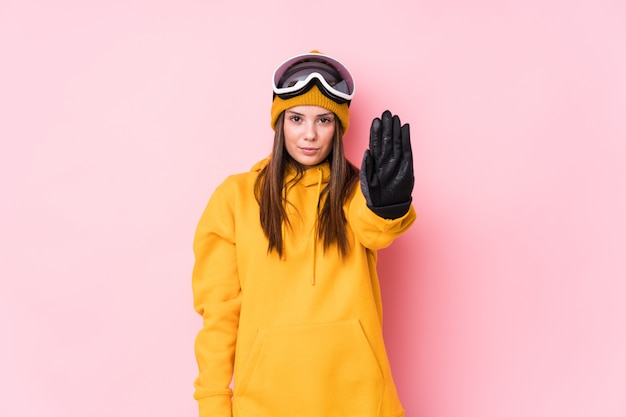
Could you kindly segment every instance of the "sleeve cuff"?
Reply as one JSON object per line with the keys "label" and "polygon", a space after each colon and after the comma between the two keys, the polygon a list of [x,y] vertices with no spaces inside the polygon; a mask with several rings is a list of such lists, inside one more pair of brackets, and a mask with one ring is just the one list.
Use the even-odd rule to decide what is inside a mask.
{"label": "sleeve cuff", "polygon": [[231,395],[221,395],[217,394],[215,395],[211,395],[197,399],[199,412],[199,417],[232,417],[232,410]]}
{"label": "sleeve cuff", "polygon": [[409,210],[411,205],[412,197],[408,202],[385,206],[379,207],[373,207],[368,204],[368,208],[373,212],[380,217],[390,220],[396,219],[401,217],[405,215]]}

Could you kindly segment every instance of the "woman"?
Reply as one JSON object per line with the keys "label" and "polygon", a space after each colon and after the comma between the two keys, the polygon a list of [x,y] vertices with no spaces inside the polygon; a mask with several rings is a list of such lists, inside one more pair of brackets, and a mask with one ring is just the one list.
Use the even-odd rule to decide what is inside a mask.
{"label": "woman", "polygon": [[200,220],[194,242],[195,264],[192,277],[195,308],[204,320],[195,345],[199,371],[194,390],[201,417],[323,417],[395,417],[405,415],[393,382],[383,340],[381,299],[376,268],[376,251],[385,247],[410,227],[416,217],[411,202],[413,171],[408,125],[401,126],[399,118],[386,111],[371,123],[370,148],[365,152],[360,173],[344,156],[343,137],[349,126],[349,106],[354,94],[354,82],[349,71],[338,61],[317,51],[287,59],[274,73],[274,93],[270,120],[275,133],[272,153],[247,172],[230,176],[216,188]]}

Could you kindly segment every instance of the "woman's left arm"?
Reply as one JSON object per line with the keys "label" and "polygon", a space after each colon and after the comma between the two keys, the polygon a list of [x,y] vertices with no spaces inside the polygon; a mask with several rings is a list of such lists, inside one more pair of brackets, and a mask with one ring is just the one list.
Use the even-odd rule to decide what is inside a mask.
{"label": "woman's left arm", "polygon": [[395,219],[404,216],[409,210],[411,204],[414,181],[413,158],[410,137],[410,124],[401,125],[398,115],[392,115],[387,109],[380,118],[376,118],[371,122],[369,148],[364,153],[360,175],[361,188],[369,208],[379,216],[388,219]]}
{"label": "woman's left arm", "polygon": [[414,184],[413,164],[409,125],[401,125],[399,117],[385,111],[380,118],[375,118],[371,124],[369,148],[364,154],[360,175],[360,191],[355,192],[350,204],[348,215],[351,226],[357,238],[364,246],[374,250],[381,249],[389,245],[398,236],[406,231],[413,223],[416,217],[412,202],[412,192]]}
{"label": "woman's left arm", "polygon": [[357,240],[365,247],[372,250],[378,250],[387,247],[399,236],[408,230],[414,222],[416,218],[416,213],[411,203],[408,204],[408,211],[400,217],[393,219],[386,219],[380,216],[370,209],[363,194],[360,190],[355,190],[347,210],[348,220]]}

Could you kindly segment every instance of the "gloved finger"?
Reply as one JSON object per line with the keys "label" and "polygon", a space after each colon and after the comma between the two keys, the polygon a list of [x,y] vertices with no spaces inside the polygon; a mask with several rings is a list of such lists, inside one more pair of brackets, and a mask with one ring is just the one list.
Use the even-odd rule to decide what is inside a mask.
{"label": "gloved finger", "polygon": [[386,164],[393,155],[393,119],[390,111],[387,110],[382,113],[382,136],[381,153],[379,158],[377,158],[377,162],[379,161]]}
{"label": "gloved finger", "polygon": [[393,156],[398,159],[402,158],[403,150],[403,146],[401,126],[400,120],[397,115],[393,117]]}
{"label": "gloved finger", "polygon": [[380,157],[382,151],[381,148],[381,141],[382,141],[381,137],[382,133],[381,130],[382,126],[380,118],[375,118],[372,122],[370,130],[369,150],[371,150],[371,156],[377,159]]}
{"label": "gloved finger", "polygon": [[411,167],[413,162],[412,153],[412,148],[410,138],[410,125],[408,124],[402,125],[401,132],[402,150],[403,158],[409,160]]}

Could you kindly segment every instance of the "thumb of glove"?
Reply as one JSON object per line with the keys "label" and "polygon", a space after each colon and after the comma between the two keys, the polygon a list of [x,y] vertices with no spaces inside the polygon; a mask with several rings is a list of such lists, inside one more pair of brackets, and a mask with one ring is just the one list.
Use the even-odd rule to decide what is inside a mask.
{"label": "thumb of glove", "polygon": [[[369,149],[365,150],[361,166],[360,175],[360,183],[362,192],[366,200],[367,205],[370,207],[374,207],[370,190],[370,184],[373,178],[373,162],[371,153]],[[377,182],[375,178],[373,182]],[[375,184],[372,185],[375,187]]]}

